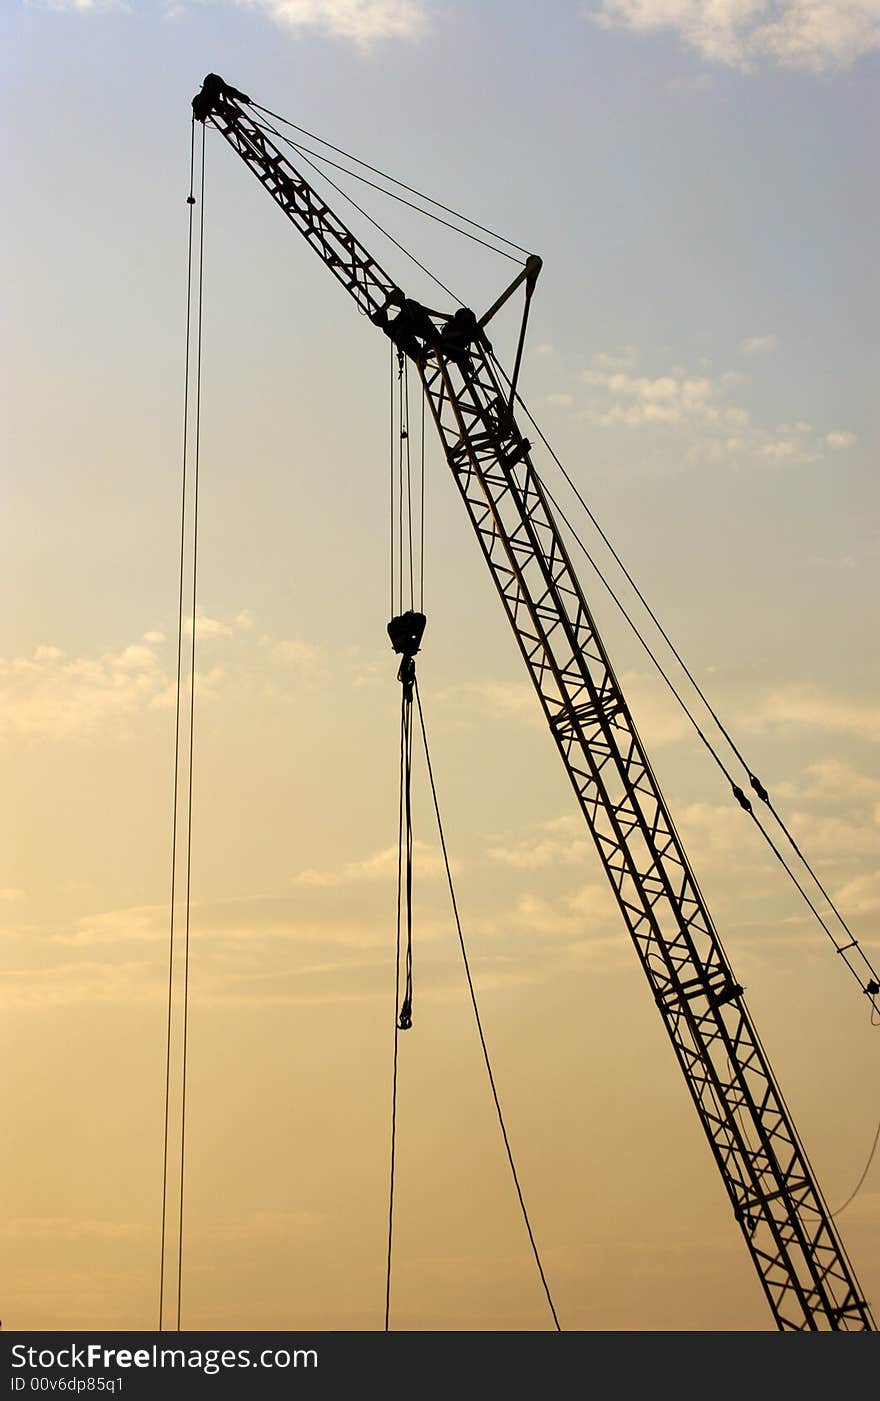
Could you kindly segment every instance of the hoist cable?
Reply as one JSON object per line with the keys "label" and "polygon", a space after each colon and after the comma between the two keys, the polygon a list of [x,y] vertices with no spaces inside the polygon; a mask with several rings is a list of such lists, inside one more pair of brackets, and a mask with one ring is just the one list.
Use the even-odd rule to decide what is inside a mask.
{"label": "hoist cable", "polygon": [[425,555],[425,438],[426,404],[427,395],[423,392],[421,398],[420,449],[420,533],[419,556],[419,611],[424,613],[424,577]]}
{"label": "hoist cable", "polygon": [[409,404],[408,359],[404,359],[402,416],[401,421],[401,438],[405,446],[406,474],[406,500],[408,543],[408,555],[410,598],[410,610],[415,608],[414,566],[413,514]]}
{"label": "hoist cable", "polygon": [[395,575],[395,536],[394,517],[395,495],[395,452],[394,411],[394,386],[395,350],[394,343],[389,341],[390,361],[389,437],[390,445],[390,508],[389,523],[390,583],[390,615],[394,617],[395,611],[394,591]]}
{"label": "hoist cable", "polygon": [[880,1122],[878,1122],[871,1149],[864,1169],[854,1189],[841,1206],[832,1213],[832,1217],[836,1218],[845,1210],[858,1194],[868,1175],[880,1140]]}
{"label": "hoist cable", "polygon": [[254,121],[253,125],[259,129],[276,135],[304,158],[309,156],[352,178],[460,235],[521,266],[523,265],[522,259],[457,226],[376,183],[357,172],[335,162],[325,155],[284,136],[266,124]]}
{"label": "hoist cable", "polygon": [[[736,746],[617,551],[520,396],[517,392],[514,397],[524,412],[650,617],[748,775],[752,787],[762,798],[849,939],[849,944],[840,944],[751,806],[736,784],[729,770],[702,731],[695,717],[604,575],[575,529],[546,485],[542,483],[543,489],[579,547],[594,570],[691,724],[699,738],[732,787],[734,795],[758,827],[768,845],[870,1001],[873,1013],[877,1008],[876,993],[870,990],[880,980],[875,969],[822,883],[797,845],[785,824]],[[848,956],[855,949],[870,976],[864,977]],[[493,363],[509,385],[509,378],[493,354]]]}
{"label": "hoist cable", "polygon": [[[251,102],[251,106],[280,122],[284,125],[288,126],[342,156],[369,170],[373,173],[405,190],[428,203],[433,205],[463,222],[468,224],[495,239],[506,244],[527,256],[529,255],[528,250],[514,243],[513,241],[438,201],[365,161],[322,138],[259,104]],[[438,217],[427,210],[420,210],[428,217],[436,219]],[[399,198],[388,191],[383,191],[392,197]],[[457,230],[472,238],[463,230]],[[440,220],[444,224],[446,221]]]}
{"label": "hoist cable", "polygon": [[196,379],[193,472],[193,521],[191,641],[187,821],[186,848],[185,934],[183,992],[179,1207],[177,1302],[177,1332],[181,1325],[186,1129],[186,1108],[188,1053],[188,1019],[191,917],[191,875],[193,779],[196,639],[200,435],[200,419],[202,367],[203,279],[205,168],[205,129],[203,124],[201,160],[199,238],[198,307],[196,338]]}
{"label": "hoist cable", "polygon": [[[412,948],[413,914],[412,893],[413,861],[412,788],[412,692],[409,682],[405,681],[403,687],[401,722],[401,742],[403,773],[404,841],[398,855],[404,870],[404,897],[406,928],[404,994],[400,1009],[399,1024],[401,1030],[409,1029],[412,1021]],[[403,667],[407,665],[413,659],[404,659]]]}
{"label": "hoist cable", "polygon": [[281,141],[297,150],[303,160],[319,177],[324,179],[336,192],[350,204],[380,233],[386,238],[427,275],[432,281],[457,302],[461,302],[460,298],[391,234],[328,175],[317,166],[309,157],[304,155],[299,148],[295,148],[293,142],[268,124],[266,129]]}
{"label": "hoist cable", "polygon": [[177,820],[179,799],[180,747],[180,729],[186,512],[191,330],[192,316],[192,287],[195,145],[195,120],[193,116],[191,131],[187,266],[182,465],[181,512],[179,567],[175,728],[173,774],[170,912],[165,1068],[160,1280],[159,1285],[159,1331],[163,1331],[164,1309],[170,1097],[176,890]]}
{"label": "hoist cable", "polygon": [[398,352],[398,501],[397,505],[398,515],[397,523],[399,548],[398,552],[399,596],[400,614],[403,610],[404,576],[405,571],[404,532],[404,440],[403,433],[404,411],[403,405],[405,358],[402,352]]}
{"label": "hoist cable", "polygon": [[487,1074],[510,1169],[524,1222],[542,1285],[553,1320],[556,1331],[562,1331],[542,1263],[522,1192],[502,1111],[482,1023],[462,929],[430,755],[423,711],[417,679],[414,687],[427,770],[450,898],[471,1001]]}
{"label": "hoist cable", "polygon": [[388,1333],[390,1326],[390,1299],[392,1260],[395,1181],[398,1071],[399,1051],[399,1029],[398,1017],[400,974],[402,891],[403,874],[401,857],[404,827],[404,761],[403,718],[401,718],[401,733],[399,775],[399,806],[397,884],[396,943],[394,987],[394,1019],[390,1160],[390,1171],[384,1331]]}

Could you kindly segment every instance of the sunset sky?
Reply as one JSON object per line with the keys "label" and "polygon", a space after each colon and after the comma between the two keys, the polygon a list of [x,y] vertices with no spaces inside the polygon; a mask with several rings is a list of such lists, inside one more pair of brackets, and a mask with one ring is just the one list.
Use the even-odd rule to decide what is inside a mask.
{"label": "sunset sky", "polygon": [[[522,394],[877,965],[880,960],[880,521],[877,479],[878,0],[6,0],[0,19],[6,198],[0,706],[0,998],[2,1002],[0,1312],[5,1329],[153,1328],[157,1325],[191,97],[214,70],[263,104],[543,256],[520,383]],[[399,686],[388,640],[388,341],[365,320],[219,135],[208,133],[183,1323],[185,1327],[377,1329],[383,1325],[392,1046]],[[563,1329],[769,1329],[771,1317],[664,1031],[440,452],[429,438],[424,645],[418,671],[466,940],[517,1166]],[[869,1026],[867,1001],[748,823],[586,564],[581,576],[718,928],[831,1210],[848,1197],[865,1165],[880,1113],[880,1027]],[[401,1041],[392,1327],[540,1330],[551,1323],[522,1225],[484,1072],[420,758],[415,788],[415,1026]],[[479,313],[493,303],[514,266],[356,188],[354,197]],[[839,1226],[867,1298],[880,1307],[880,1156]],[[330,191],[327,198],[409,294],[437,305],[437,288]],[[512,366],[518,311],[499,316],[494,348]],[[621,580],[588,522],[584,532],[616,587]]]}

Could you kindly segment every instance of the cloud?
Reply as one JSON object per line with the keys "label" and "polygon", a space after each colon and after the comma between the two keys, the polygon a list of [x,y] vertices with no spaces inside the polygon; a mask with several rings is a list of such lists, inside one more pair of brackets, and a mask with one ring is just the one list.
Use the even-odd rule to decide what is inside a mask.
{"label": "cloud", "polygon": [[[196,636],[197,642],[230,636],[233,630],[231,625],[220,620],[214,619],[199,611],[196,614]],[[191,636],[193,631],[193,623],[192,616],[188,616],[184,622],[184,628],[187,634]]]}
{"label": "cloud", "polygon": [[788,731],[793,728],[810,729],[849,735],[880,744],[880,706],[868,702],[848,699],[825,692],[814,686],[797,685],[773,689],[739,718],[743,727],[759,732],[777,730]]}
{"label": "cloud", "polygon": [[[395,846],[382,849],[361,860],[344,863],[338,867],[321,870],[307,869],[297,874],[292,882],[295,886],[318,888],[335,888],[375,881],[387,881],[397,873],[398,852]],[[420,878],[434,878],[445,872],[439,849],[417,840],[413,845],[413,864]]]}
{"label": "cloud", "polygon": [[779,342],[775,335],[769,334],[761,336],[750,337],[741,341],[740,348],[744,353],[749,355],[766,353],[778,348]]}
{"label": "cloud", "polygon": [[[691,438],[683,459],[686,463],[735,461],[749,455],[758,461],[786,467],[820,459],[829,439],[819,439],[809,423],[802,420],[769,428],[752,422],[748,409],[730,399],[730,391],[743,380],[741,375],[727,371],[715,377],[674,366],[661,375],[636,374],[621,365],[624,355],[604,352],[593,356],[589,367],[579,376],[594,391],[583,415],[598,426],[687,434]],[[741,344],[767,350],[776,338],[766,335]]]}
{"label": "cloud", "polygon": [[296,35],[310,30],[353,42],[362,48],[386,40],[419,40],[428,31],[426,8],[422,0],[226,0],[240,8],[258,11],[281,27]]}
{"label": "cloud", "polygon": [[844,449],[853,445],[858,441],[857,435],[849,431],[839,431],[828,433],[825,437],[826,444],[834,450]]}
{"label": "cloud", "polygon": [[689,376],[679,368],[659,377],[635,376],[626,371],[606,368],[598,355],[581,376],[586,383],[604,392],[606,402],[591,413],[592,420],[603,426],[623,425],[636,428],[647,424],[680,427],[696,423],[723,424],[732,428],[743,428],[749,420],[745,410],[724,403],[717,385],[705,376]]}
{"label": "cloud", "polygon": [[638,351],[632,345],[626,345],[618,350],[598,352],[592,359],[593,366],[598,369],[615,370],[633,370],[638,363],[639,357]]}
{"label": "cloud", "polygon": [[846,66],[880,46],[880,0],[596,0],[589,12],[591,18],[604,28],[624,28],[640,34],[673,31],[706,61],[748,71],[762,60],[816,73]]}
{"label": "cloud", "polygon": [[166,980],[157,964],[140,961],[121,963],[90,961],[60,963],[47,967],[33,966],[0,971],[0,1006],[28,1008],[67,1006],[84,1002],[116,1005],[123,1002],[141,1002],[160,999]]}
{"label": "cloud", "polygon": [[[61,740],[89,738],[106,733],[109,725],[119,726],[152,709],[174,709],[174,655],[162,631],[149,630],[135,644],[94,656],[71,657],[60,647],[42,644],[29,656],[0,659],[0,738]],[[201,643],[206,650],[228,649],[228,665],[216,664],[196,671],[196,695],[206,700],[231,687],[282,696],[290,694],[292,685],[313,685],[327,678],[319,650],[305,642],[253,636],[255,619],[244,609],[228,620],[197,614],[196,627],[197,659]],[[184,684],[188,689],[189,646],[185,647]],[[184,625],[191,634],[191,618]]]}
{"label": "cloud", "polygon": [[67,13],[92,14],[114,11],[131,11],[131,5],[130,0],[25,0],[25,7]]}
{"label": "cloud", "polygon": [[827,759],[808,766],[807,771],[808,781],[803,793],[804,797],[812,799],[843,799],[850,801],[854,798],[862,798],[880,800],[880,778],[874,778],[839,760]]}
{"label": "cloud", "polygon": [[97,656],[68,658],[60,648],[41,646],[31,656],[0,660],[0,737],[65,739],[74,736],[92,735],[103,730],[108,722],[129,716],[145,707],[164,704],[170,681],[154,645],[143,642]]}
{"label": "cloud", "polygon": [[848,882],[837,891],[835,897],[836,902],[844,912],[854,914],[872,913],[880,910],[880,868],[868,874],[860,876]]}
{"label": "cloud", "polygon": [[264,648],[272,659],[280,663],[284,670],[294,673],[299,679],[310,685],[316,685],[325,681],[329,675],[319,650],[310,644],[298,639],[286,639],[276,640],[264,635],[260,640],[260,646]]}
{"label": "cloud", "polygon": [[473,681],[445,688],[436,695],[435,702],[438,707],[454,712],[457,719],[464,719],[472,724],[481,723],[486,716],[495,717],[500,715],[534,725],[545,723],[532,686],[526,681],[511,684],[488,681]]}
{"label": "cloud", "polygon": [[588,841],[584,822],[579,818],[561,818],[543,824],[539,837],[520,841],[512,845],[493,845],[487,851],[491,860],[517,869],[528,870],[564,865],[582,865],[591,856],[592,848]]}

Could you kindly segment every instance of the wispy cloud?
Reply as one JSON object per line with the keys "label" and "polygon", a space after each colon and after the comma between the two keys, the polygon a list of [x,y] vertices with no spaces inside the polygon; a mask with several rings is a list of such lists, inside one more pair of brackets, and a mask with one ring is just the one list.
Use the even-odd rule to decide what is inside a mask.
{"label": "wispy cloud", "polygon": [[762,354],[778,348],[779,342],[777,337],[772,334],[748,337],[741,341],[740,347],[743,352],[748,355]]}
{"label": "wispy cloud", "polygon": [[295,36],[311,31],[354,43],[360,47],[368,47],[383,41],[414,41],[420,39],[428,30],[427,7],[423,0],[208,0],[208,3],[232,5],[259,13]]}
{"label": "wispy cloud", "polygon": [[[355,885],[365,882],[386,881],[397,871],[398,853],[396,846],[382,849],[363,859],[344,863],[337,867],[320,870],[310,869],[299,872],[293,879],[293,885],[325,889]],[[420,878],[434,878],[442,874],[444,868],[440,850],[422,842],[416,841],[413,845],[413,859]]]}
{"label": "wispy cloud", "polygon": [[604,28],[622,28],[641,34],[672,30],[706,61],[746,70],[763,61],[817,73],[850,65],[860,57],[880,47],[880,3],[876,0],[595,0],[588,12],[593,20]]}
{"label": "wispy cloud", "polygon": [[880,909],[880,868],[868,874],[860,876],[843,885],[836,893],[836,900],[844,912],[855,914],[873,913]]}
{"label": "wispy cloud", "polygon": [[556,819],[545,823],[537,837],[518,841],[512,844],[498,844],[490,846],[487,854],[492,861],[523,870],[532,870],[560,865],[583,865],[591,851],[587,838],[585,824],[579,817]]}
{"label": "wispy cloud", "polygon": [[84,15],[101,13],[113,11],[130,11],[132,7],[131,0],[24,0],[25,7],[62,13],[75,13]]}
{"label": "wispy cloud", "polygon": [[742,714],[739,721],[742,727],[758,732],[773,731],[789,731],[794,728],[810,729],[851,736],[876,743],[880,742],[880,706],[874,703],[837,696],[810,685],[793,685],[774,688]]}
{"label": "wispy cloud", "polygon": [[486,715],[514,718],[533,724],[544,723],[533,689],[528,682],[509,684],[485,680],[469,682],[445,688],[436,695],[435,702],[438,708],[454,715],[456,721],[466,721],[476,724],[482,722]]}
{"label": "wispy cloud", "polygon": [[169,703],[170,680],[154,642],[141,641],[114,652],[106,652],[95,657],[68,657],[61,648],[40,645],[31,656],[0,660],[0,739],[8,737],[62,739],[99,733],[109,721],[121,719],[147,707]]}
{"label": "wispy cloud", "polygon": [[590,417],[601,426],[623,425],[631,428],[649,425],[680,427],[696,424],[709,424],[739,431],[748,424],[748,415],[744,409],[725,402],[718,385],[707,376],[691,376],[679,367],[660,376],[635,375],[628,371],[605,368],[602,356],[596,356],[591,367],[582,373],[583,381],[603,395],[590,409]]}
{"label": "wispy cloud", "polygon": [[857,435],[849,431],[844,430],[828,433],[825,437],[825,441],[828,446],[834,450],[842,450],[854,445],[858,441]]}
{"label": "wispy cloud", "polygon": [[[109,726],[121,726],[151,710],[174,708],[174,649],[162,631],[150,629],[135,642],[119,649],[94,655],[71,656],[61,647],[42,643],[28,656],[0,658],[0,738],[60,741],[89,738],[106,733]],[[201,647],[213,663],[196,670],[196,695],[203,700],[215,697],[222,687],[260,687],[263,691],[287,696],[293,688],[319,683],[327,677],[321,652],[306,641],[254,635],[254,618],[246,609],[226,620],[199,613],[196,620],[197,658]],[[184,623],[191,633],[191,618]]]}
{"label": "wispy cloud", "polygon": [[[628,347],[629,365],[623,369],[623,355],[604,352],[594,355],[588,368],[580,373],[580,381],[588,387],[589,396],[582,415],[598,426],[676,433],[687,439],[683,459],[688,462],[725,462],[744,458],[779,466],[797,465],[821,459],[828,447],[848,447],[852,435],[842,432],[821,436],[804,420],[769,427],[754,422],[748,409],[731,396],[747,377],[730,370],[717,375],[697,374],[678,364],[659,374],[636,373],[637,355]],[[741,348],[754,355],[777,345],[776,338],[768,335],[741,342]]]}

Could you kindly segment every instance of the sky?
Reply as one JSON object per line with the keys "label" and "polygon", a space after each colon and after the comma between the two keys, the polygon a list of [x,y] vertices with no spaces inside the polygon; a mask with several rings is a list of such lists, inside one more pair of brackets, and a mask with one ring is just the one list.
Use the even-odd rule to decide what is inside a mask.
{"label": "sky", "polygon": [[[0,647],[2,1113],[0,1315],[6,1328],[155,1328],[158,1312],[191,97],[213,70],[270,108],[543,256],[520,382],[524,398],[874,961],[880,959],[880,741],[876,434],[878,0],[485,0],[8,0],[0,17],[5,132],[3,530]],[[399,687],[388,641],[388,350],[221,138],[207,138],[183,1321],[188,1328],[379,1328],[383,1325],[392,1053]],[[518,1170],[563,1328],[767,1330],[773,1324],[652,1001],[438,449],[429,439],[421,692],[477,995]],[[860,1178],[878,1121],[878,1041],[863,995],[754,834],[587,564],[581,575],[667,799],[830,1207],[841,1205]],[[404,1329],[546,1329],[550,1321],[516,1204],[473,1023],[421,762],[415,792],[415,1026],[401,1041],[392,1327]],[[513,265],[365,191],[363,206],[480,313],[508,283]],[[867,1297],[880,1304],[880,1160],[838,1223]],[[434,304],[442,293],[354,213],[353,229],[409,294]],[[494,348],[511,365],[519,311],[499,315]],[[583,539],[620,584],[588,521]]]}

